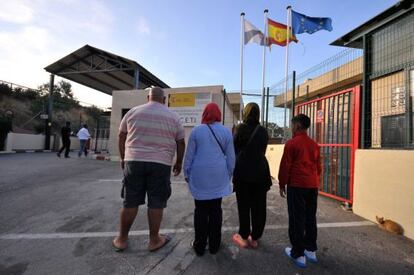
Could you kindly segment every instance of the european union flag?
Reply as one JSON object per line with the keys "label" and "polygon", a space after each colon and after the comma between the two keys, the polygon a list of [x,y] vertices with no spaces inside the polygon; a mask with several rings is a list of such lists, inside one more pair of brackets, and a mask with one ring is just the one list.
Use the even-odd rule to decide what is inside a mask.
{"label": "european union flag", "polygon": [[332,31],[332,22],[331,18],[310,17],[296,12],[292,10],[291,16],[292,24],[292,30],[294,34],[300,34],[305,32],[311,34],[315,32],[323,29],[325,30]]}

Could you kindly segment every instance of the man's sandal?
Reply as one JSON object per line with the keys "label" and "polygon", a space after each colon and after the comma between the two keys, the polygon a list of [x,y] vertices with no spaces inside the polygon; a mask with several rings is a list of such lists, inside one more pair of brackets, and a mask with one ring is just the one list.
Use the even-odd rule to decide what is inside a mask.
{"label": "man's sandal", "polygon": [[167,245],[171,240],[173,238],[169,237],[171,236],[165,235],[163,236],[165,241],[164,242],[161,246],[151,249],[148,250],[151,252],[155,252]]}

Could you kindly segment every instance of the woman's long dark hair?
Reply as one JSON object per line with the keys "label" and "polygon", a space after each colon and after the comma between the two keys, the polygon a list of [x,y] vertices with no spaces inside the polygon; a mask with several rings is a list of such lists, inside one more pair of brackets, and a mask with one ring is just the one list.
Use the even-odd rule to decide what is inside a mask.
{"label": "woman's long dark hair", "polygon": [[259,124],[260,116],[260,109],[257,103],[248,103],[243,110],[243,122],[247,124]]}

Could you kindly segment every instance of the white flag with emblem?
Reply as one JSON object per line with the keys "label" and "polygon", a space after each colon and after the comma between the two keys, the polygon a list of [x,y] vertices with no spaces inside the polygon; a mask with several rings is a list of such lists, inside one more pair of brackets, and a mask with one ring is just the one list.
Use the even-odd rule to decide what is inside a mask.
{"label": "white flag with emblem", "polygon": [[247,20],[244,20],[244,44],[247,44],[252,42],[255,43],[262,45],[265,45],[265,37],[263,33]]}

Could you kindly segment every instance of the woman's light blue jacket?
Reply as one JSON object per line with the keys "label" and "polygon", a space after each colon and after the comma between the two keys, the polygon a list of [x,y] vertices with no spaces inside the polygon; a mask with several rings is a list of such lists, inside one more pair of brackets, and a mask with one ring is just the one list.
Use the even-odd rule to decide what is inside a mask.
{"label": "woman's light blue jacket", "polygon": [[194,128],[190,135],[184,161],[184,173],[189,183],[189,188],[195,200],[209,200],[219,198],[232,194],[231,179],[235,165],[235,154],[232,135],[230,131],[218,122],[210,125],[222,147],[224,151],[224,155],[216,140],[207,125],[203,124]]}

